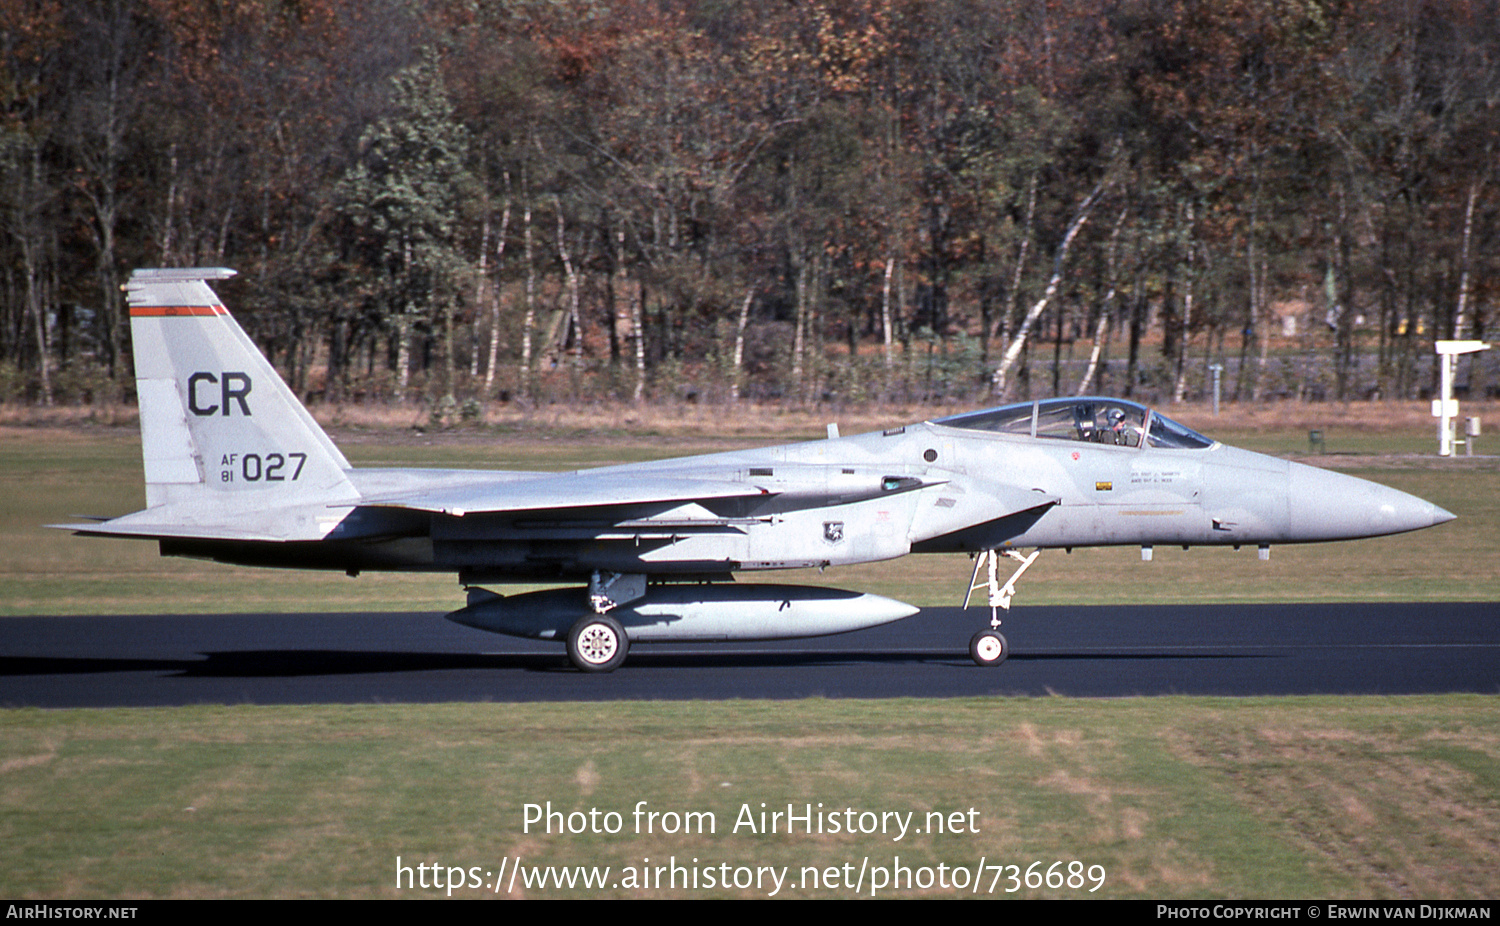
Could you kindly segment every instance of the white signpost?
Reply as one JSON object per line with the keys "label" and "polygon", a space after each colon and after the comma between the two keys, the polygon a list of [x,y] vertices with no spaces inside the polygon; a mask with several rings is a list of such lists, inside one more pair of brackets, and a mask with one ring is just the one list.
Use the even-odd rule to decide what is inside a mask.
{"label": "white signpost", "polygon": [[1436,351],[1440,368],[1440,397],[1432,401],[1432,415],[1439,419],[1439,455],[1445,457],[1453,455],[1455,440],[1455,422],[1459,414],[1459,403],[1453,396],[1453,379],[1458,355],[1485,350],[1491,346],[1487,343],[1475,340],[1437,340]]}

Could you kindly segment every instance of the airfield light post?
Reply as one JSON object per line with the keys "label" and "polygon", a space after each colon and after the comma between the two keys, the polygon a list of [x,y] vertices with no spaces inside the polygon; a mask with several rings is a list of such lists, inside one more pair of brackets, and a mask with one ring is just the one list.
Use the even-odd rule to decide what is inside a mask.
{"label": "airfield light post", "polygon": [[1212,413],[1215,418],[1219,415],[1221,391],[1221,375],[1224,368],[1221,363],[1214,363],[1209,368],[1212,373]]}
{"label": "airfield light post", "polygon": [[1453,455],[1455,439],[1455,422],[1459,414],[1459,403],[1453,396],[1453,381],[1458,355],[1480,351],[1490,348],[1489,344],[1475,340],[1437,340],[1435,346],[1440,369],[1440,397],[1432,401],[1432,415],[1439,419],[1439,455],[1446,458]]}

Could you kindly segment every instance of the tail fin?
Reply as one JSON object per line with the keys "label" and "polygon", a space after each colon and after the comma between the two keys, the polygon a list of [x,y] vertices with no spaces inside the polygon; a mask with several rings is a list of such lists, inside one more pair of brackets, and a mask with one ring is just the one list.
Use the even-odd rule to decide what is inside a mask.
{"label": "tail fin", "polygon": [[[349,463],[222,304],[206,281],[228,279],[236,272],[225,268],[135,270],[127,284],[139,403],[148,509],[171,508],[195,523],[227,525],[259,520],[253,513],[295,505],[350,503],[359,497],[348,477]],[[265,527],[255,532],[303,536],[320,533],[309,525],[298,529],[287,521],[285,530]]]}

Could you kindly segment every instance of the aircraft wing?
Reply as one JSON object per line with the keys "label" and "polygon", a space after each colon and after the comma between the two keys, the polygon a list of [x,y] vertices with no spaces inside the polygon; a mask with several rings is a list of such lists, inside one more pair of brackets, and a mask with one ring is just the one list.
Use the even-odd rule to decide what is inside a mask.
{"label": "aircraft wing", "polygon": [[644,504],[675,503],[771,495],[768,490],[748,483],[640,473],[581,473],[575,472],[487,486],[471,486],[411,492],[363,499],[362,505],[398,508],[446,514],[461,517],[468,514],[610,507]]}

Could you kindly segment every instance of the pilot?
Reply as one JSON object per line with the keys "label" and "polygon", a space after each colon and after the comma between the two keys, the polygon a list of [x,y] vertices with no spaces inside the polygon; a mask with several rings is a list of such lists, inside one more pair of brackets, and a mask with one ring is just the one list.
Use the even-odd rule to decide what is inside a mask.
{"label": "pilot", "polygon": [[1108,429],[1113,439],[1113,443],[1118,446],[1137,446],[1139,441],[1139,429],[1128,422],[1125,411],[1117,406],[1109,409],[1106,415],[1108,423]]}

